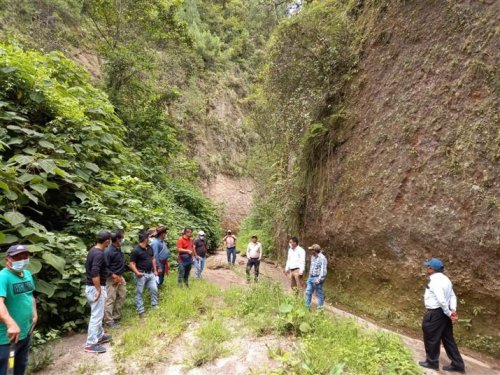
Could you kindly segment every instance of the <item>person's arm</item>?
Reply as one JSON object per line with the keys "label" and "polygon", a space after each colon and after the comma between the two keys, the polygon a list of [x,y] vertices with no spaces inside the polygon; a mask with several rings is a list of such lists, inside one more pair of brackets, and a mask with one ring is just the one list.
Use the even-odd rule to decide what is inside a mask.
{"label": "person's arm", "polygon": [[285,273],[289,272],[290,268],[290,249],[288,249],[286,265],[285,266]]}
{"label": "person's arm", "polygon": [[93,259],[92,258],[92,263],[90,271],[90,275],[92,279],[92,281],[96,290],[96,296],[95,301],[96,301],[100,298],[101,292],[100,274],[101,268],[104,262],[104,255],[101,251],[101,253],[96,253]]}
{"label": "person's arm", "polygon": [[305,271],[305,266],[306,262],[305,255],[305,250],[301,249],[303,250],[299,252],[299,261],[300,263],[299,267],[300,275],[303,275]]}
{"label": "person's arm", "polygon": [[451,290],[451,295],[450,304],[451,314],[450,316],[452,320],[459,320],[458,315],[456,311],[457,307],[457,298],[454,292],[453,287]]}
{"label": "person's arm", "polygon": [[322,257],[321,262],[320,273],[318,279],[318,283],[320,283],[324,281],[326,277],[327,273],[327,262],[326,257]]}
{"label": "person's arm", "polygon": [[30,336],[32,334],[34,329],[36,326],[38,321],[37,306],[36,299],[34,295],[33,297],[33,319],[31,328],[29,332]]}
{"label": "person's arm", "polygon": [[250,258],[249,253],[250,255],[250,249],[251,243],[250,242],[247,246],[246,253],[247,260],[248,259]]}
{"label": "person's arm", "polygon": [[191,243],[193,244],[192,247],[193,256],[197,259],[199,259],[199,257],[197,253],[196,248],[194,241]]}
{"label": "person's arm", "polygon": [[153,271],[154,275],[158,276],[157,266],[156,264],[156,260],[154,256],[152,258],[152,263]]}
{"label": "person's arm", "polygon": [[135,262],[131,260],[129,263],[129,267],[135,275],[139,278],[141,278],[144,274],[138,271],[137,267]]}
{"label": "person's arm", "polygon": [[261,261],[263,253],[263,250],[262,245],[263,244],[259,243],[259,261]]}
{"label": "person's arm", "polygon": [[136,276],[136,277],[140,278],[144,276],[144,274],[137,269],[137,263],[136,265],[137,258],[137,254],[134,249],[134,251],[132,251],[131,258],[129,263],[129,267]]}
{"label": "person's arm", "polygon": [[435,296],[443,311],[447,316],[451,316],[451,312],[445,297],[444,292],[442,286],[435,282],[431,281],[429,284],[429,288],[432,293],[434,293]]}
{"label": "person's arm", "polygon": [[112,273],[111,276],[112,277],[115,284],[119,284],[123,281],[121,275],[115,273],[117,270],[117,265],[120,261],[117,257],[117,256],[116,252],[112,252],[111,250],[105,250],[104,253],[104,259],[110,272]]}
{"label": "person's arm", "polygon": [[15,321],[10,315],[4,301],[6,297],[0,297],[0,321],[6,325],[7,331],[7,336],[11,342],[16,343],[19,341],[20,334],[21,332],[19,327]]}
{"label": "person's arm", "polygon": [[181,240],[178,240],[177,243],[177,247],[178,253],[183,253],[192,254],[192,251],[191,250],[182,248]]}

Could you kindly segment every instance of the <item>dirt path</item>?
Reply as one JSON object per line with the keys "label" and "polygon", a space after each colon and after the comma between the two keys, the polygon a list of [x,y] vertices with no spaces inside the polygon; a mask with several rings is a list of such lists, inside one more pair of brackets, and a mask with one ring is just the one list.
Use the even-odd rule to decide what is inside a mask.
{"label": "dirt path", "polygon": [[[191,350],[179,351],[175,348],[193,348],[197,342],[195,332],[200,322],[191,324],[186,331],[171,344],[172,349],[166,357],[165,364],[158,366],[151,373],[157,374],[174,375],[182,374],[197,375],[226,374],[231,375],[265,373],[277,368],[280,364],[269,357],[269,351],[278,348],[290,348],[294,344],[290,338],[271,336],[256,337],[245,327],[233,319],[226,319],[229,329],[235,333],[232,338],[224,345],[228,350],[226,355],[200,367],[192,367]],[[56,374],[60,375],[73,374],[111,375],[120,373],[113,359],[112,345],[106,344],[108,349],[107,353],[100,355],[85,353],[83,347],[85,340],[85,334],[78,334],[64,338],[54,345],[55,360],[53,364],[38,374],[47,375]],[[220,252],[208,258],[207,267],[202,275],[204,279],[224,289],[234,286],[246,286],[245,267],[246,259],[238,255],[237,266],[228,270],[226,257],[224,253]],[[469,356],[463,356],[466,362],[467,374],[476,375],[500,374],[499,370],[492,365],[475,359]],[[262,262],[261,267],[261,279],[267,278],[279,282],[286,290],[290,290],[288,279],[277,265]],[[331,313],[355,320],[359,324],[370,329],[390,331],[373,323],[327,304],[326,311]],[[413,353],[415,360],[425,358],[422,341],[404,335],[398,334]],[[446,355],[443,350],[441,366],[447,365]],[[445,374],[445,372],[427,371],[426,374]],[[128,368],[127,374],[141,373]]]}
{"label": "dirt path", "polygon": [[[207,269],[204,273],[204,276],[207,280],[216,284],[223,288],[227,288],[231,285],[246,285],[245,276],[245,270],[246,258],[242,257],[238,254],[237,261],[237,266],[230,273],[226,268],[227,261],[226,256],[222,251],[207,260]],[[425,359],[425,355],[424,346],[422,341],[387,329],[379,326],[374,323],[327,304],[325,310],[331,313],[355,320],[359,324],[368,328],[388,332],[392,332],[400,336],[403,341],[412,352],[413,356],[416,361]],[[490,364],[467,355],[463,355],[466,366],[467,374],[476,375],[485,375],[500,374],[500,369],[493,359]],[[282,268],[274,264],[270,263],[262,262],[260,268],[260,278],[268,278],[281,283],[285,290],[291,290],[289,280],[282,272]],[[440,366],[449,365],[444,349],[442,349]],[[425,374],[435,374],[446,373],[428,370]]]}

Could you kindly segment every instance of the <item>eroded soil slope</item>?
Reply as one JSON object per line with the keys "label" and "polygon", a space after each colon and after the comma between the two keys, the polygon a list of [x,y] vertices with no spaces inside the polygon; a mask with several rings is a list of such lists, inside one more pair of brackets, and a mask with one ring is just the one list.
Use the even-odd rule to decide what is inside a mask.
{"label": "eroded soil slope", "polygon": [[465,1],[453,2],[437,1],[358,2],[357,21],[366,38],[361,55],[357,77],[353,82],[347,99],[350,122],[346,130],[339,134],[339,146],[322,165],[315,166],[316,180],[308,193],[304,220],[305,240],[322,243],[333,258],[337,300],[367,314],[418,330],[425,279],[421,263],[430,256],[443,258],[459,296],[462,315],[472,321],[457,328],[462,343],[500,356],[500,325],[498,321],[500,310],[500,216],[498,198],[500,194],[500,139],[498,87],[498,53],[499,49],[498,25],[499,3],[492,1]]}

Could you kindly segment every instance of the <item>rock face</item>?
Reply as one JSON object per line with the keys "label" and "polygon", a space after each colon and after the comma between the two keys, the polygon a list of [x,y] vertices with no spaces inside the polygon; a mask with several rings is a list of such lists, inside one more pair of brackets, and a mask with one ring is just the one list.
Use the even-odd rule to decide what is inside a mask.
{"label": "rock face", "polygon": [[471,322],[457,327],[463,344],[500,356],[500,210],[500,162],[499,81],[498,68],[500,45],[496,26],[499,2],[449,2],[437,0],[412,2],[386,2],[388,6],[360,8],[357,16],[367,38],[362,53],[357,77],[352,84],[347,101],[351,117],[347,130],[340,135],[340,146],[320,165],[313,166],[316,179],[307,193],[303,223],[305,241],[322,243],[333,261],[333,283],[338,301],[375,316],[414,328],[418,327],[425,281],[421,262],[431,257],[439,257],[445,261],[447,273],[454,283],[463,317],[471,318]]}

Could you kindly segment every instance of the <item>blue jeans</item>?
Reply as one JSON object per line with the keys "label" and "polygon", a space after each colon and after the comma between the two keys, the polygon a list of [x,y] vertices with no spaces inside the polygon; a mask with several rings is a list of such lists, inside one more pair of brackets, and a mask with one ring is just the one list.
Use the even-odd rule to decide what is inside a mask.
{"label": "blue jeans", "polygon": [[102,323],[105,311],[105,303],[107,296],[106,286],[101,286],[101,293],[99,299],[95,302],[96,290],[95,286],[89,286],[87,285],[85,289],[85,294],[91,308],[91,315],[89,320],[87,341],[87,345],[92,345],[97,344],[99,339],[103,336],[104,332],[102,328]]}
{"label": "blue jeans", "polygon": [[189,277],[190,273],[193,263],[186,263],[180,262],[178,266],[178,285],[182,285],[183,282],[186,287],[190,286],[189,285]]}
{"label": "blue jeans", "polygon": [[[28,357],[31,341],[31,336],[29,336],[24,339],[19,341],[15,346],[14,371],[14,375],[24,375],[28,364]],[[8,361],[10,353],[10,347],[9,343],[4,345],[0,345],[0,375],[6,375],[8,370]]]}
{"label": "blue jeans", "polygon": [[134,276],[136,284],[136,293],[135,300],[137,312],[142,315],[145,311],[143,296],[145,286],[150,291],[151,299],[151,305],[154,309],[158,304],[158,289],[156,280],[156,276],[152,273],[144,273],[142,277]]}
{"label": "blue jeans", "polygon": [[199,279],[201,278],[201,274],[203,271],[205,264],[206,258],[200,256],[199,259],[194,258],[195,270],[195,276],[198,280]]}
{"label": "blue jeans", "polygon": [[234,247],[230,247],[226,249],[227,253],[227,257],[228,263],[235,265],[236,255],[236,248]]}
{"label": "blue jeans", "polygon": [[318,308],[319,310],[323,309],[324,301],[324,294],[323,287],[324,281],[323,281],[318,284],[314,283],[316,282],[318,278],[316,277],[309,277],[307,281],[307,285],[305,295],[305,304],[308,309],[311,305],[312,295],[315,290],[318,302]]}

